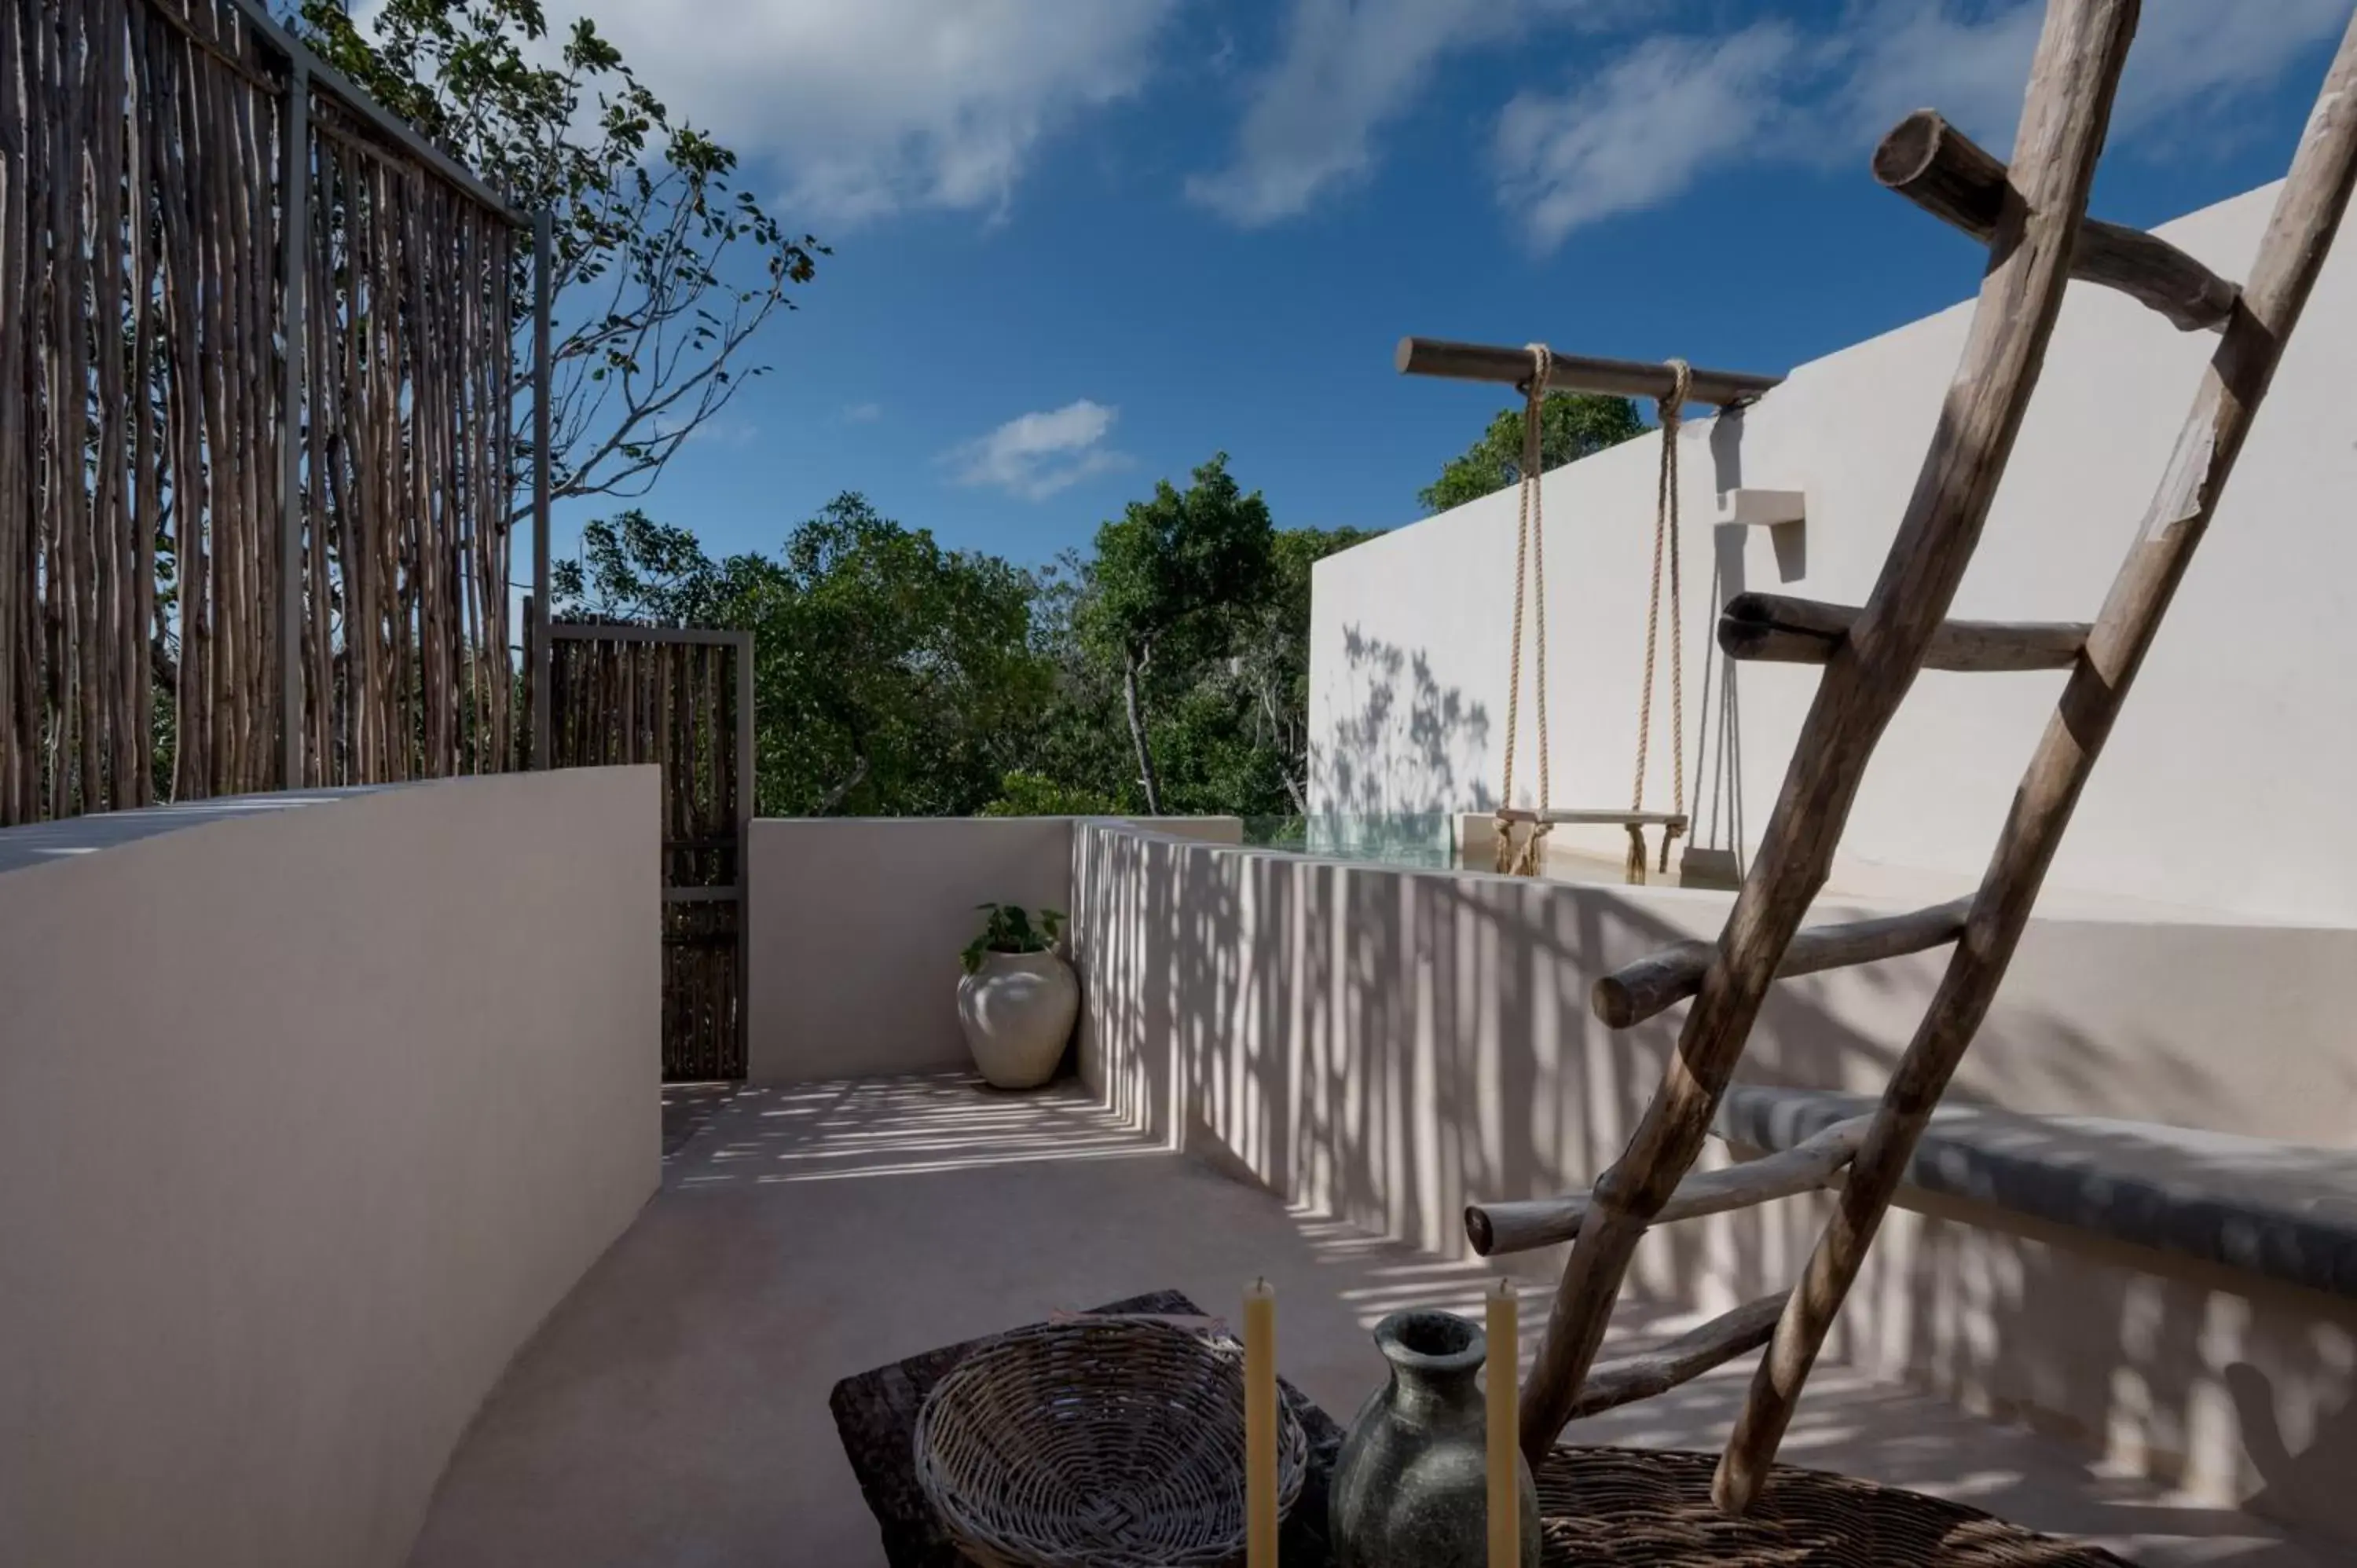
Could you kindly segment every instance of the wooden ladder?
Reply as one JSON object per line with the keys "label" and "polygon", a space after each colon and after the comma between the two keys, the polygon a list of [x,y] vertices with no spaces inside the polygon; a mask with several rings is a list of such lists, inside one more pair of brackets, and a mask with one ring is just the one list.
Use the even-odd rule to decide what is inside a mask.
{"label": "wooden ladder", "polygon": [[[1768,1344],[1716,1476],[1720,1508],[1741,1513],[1758,1495],[1812,1366],[1930,1116],[1992,1001],[2077,800],[2219,499],[2326,255],[2357,176],[2357,20],[2334,57],[2247,283],[2239,290],[2158,237],[2085,220],[2083,209],[2139,9],[2135,0],[2051,0],[2035,56],[2010,169],[1928,112],[1908,117],[1877,150],[1877,177],[1945,220],[1989,242],[1990,259],[1963,357],[1886,564],[1867,603],[1856,609],[1759,594],[1730,602],[1720,632],[1730,656],[1822,663],[1823,675],[1759,851],[1717,941],[1684,943],[1606,977],[1594,1000],[1607,1024],[1625,1027],[1692,996],[1674,1055],[1626,1152],[1587,1195],[1469,1210],[1476,1248],[1494,1252],[1575,1239],[1523,1403],[1522,1444],[1535,1464],[1571,1419],[1660,1391]],[[2034,387],[2069,277],[2122,289],[2185,328],[2217,328],[2222,335],[2137,539],[2093,625],[1993,625],[1944,618],[1977,541]],[[1878,737],[1923,667],[1974,671],[2069,668],[2069,681],[2025,775],[1977,893],[1911,915],[1802,930]],[[1769,986],[1778,978],[1949,944],[1954,950],[1927,1012],[1873,1115],[1736,1170],[1689,1176]],[[1797,1287],[1739,1307],[1658,1352],[1590,1373],[1635,1245],[1654,1221],[1721,1211],[1825,1186],[1839,1172],[1840,1197]]]}

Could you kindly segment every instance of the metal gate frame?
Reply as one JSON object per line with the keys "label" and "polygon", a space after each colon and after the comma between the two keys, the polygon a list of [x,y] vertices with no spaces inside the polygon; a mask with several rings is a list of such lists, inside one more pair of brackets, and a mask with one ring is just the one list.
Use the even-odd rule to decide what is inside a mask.
{"label": "metal gate frame", "polygon": [[750,825],[754,815],[753,679],[754,635],[750,630],[657,627],[621,622],[562,622],[544,619],[539,623],[545,635],[532,658],[533,768],[537,770],[550,766],[553,723],[550,697],[555,643],[562,641],[598,641],[729,647],[735,650],[736,725],[735,881],[728,885],[675,886],[668,885],[670,855],[665,855],[663,906],[726,901],[737,904],[736,983],[736,1056],[742,1070],[749,1076],[749,902]]}

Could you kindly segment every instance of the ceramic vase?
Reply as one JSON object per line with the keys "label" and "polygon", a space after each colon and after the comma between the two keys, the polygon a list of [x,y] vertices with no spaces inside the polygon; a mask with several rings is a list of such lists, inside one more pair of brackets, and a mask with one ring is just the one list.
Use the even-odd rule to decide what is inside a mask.
{"label": "ceramic vase", "polygon": [[[1447,1312],[1426,1309],[1394,1313],[1377,1326],[1374,1337],[1391,1369],[1387,1383],[1371,1397],[1348,1431],[1331,1479],[1329,1530],[1338,1568],[1483,1568],[1487,1561],[1486,1413],[1479,1375],[1485,1358],[1484,1332],[1474,1322]],[[1537,1568],[1541,1545],[1536,1495],[1529,1469],[1518,1455],[1522,1564]]]}
{"label": "ceramic vase", "polygon": [[988,1082],[1000,1089],[1028,1089],[1049,1081],[1062,1058],[1078,1012],[1078,983],[1069,965],[1054,952],[1010,953],[992,952],[985,954],[979,970],[962,978],[958,990],[959,1016],[975,1065]]}

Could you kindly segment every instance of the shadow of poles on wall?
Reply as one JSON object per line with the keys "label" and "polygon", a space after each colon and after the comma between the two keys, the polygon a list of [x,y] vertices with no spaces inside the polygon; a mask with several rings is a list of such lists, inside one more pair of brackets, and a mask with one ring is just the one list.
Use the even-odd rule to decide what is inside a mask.
{"label": "shadow of poles on wall", "polygon": [[[1589,1015],[1587,990],[1599,972],[1717,922],[1723,905],[1663,903],[1608,889],[1474,875],[1426,873],[1185,843],[1113,825],[1082,829],[1077,872],[1096,1073],[1115,1111],[1143,1116],[1157,1136],[1277,1193],[1313,1228],[1333,1219],[1440,1254],[1431,1269],[1382,1286],[1403,1301],[1439,1288],[1461,1293],[1462,1205],[1585,1188],[1622,1151],[1674,1049],[1683,1006],[1633,1031],[1609,1031]],[[2224,1373],[2189,1374],[2214,1352],[2216,1304],[2122,1272],[2104,1300],[2090,1298],[2088,1271],[1977,1225],[1911,1216],[1883,1240],[1829,1350],[1836,1361],[1853,1348],[1845,1334],[1868,1330],[1876,1367],[1994,1414],[2037,1419],[2040,1409],[2106,1412],[2083,1442],[2134,1428],[2164,1450],[2219,1397]],[[1777,986],[1738,1076],[1750,1081],[1874,1090],[1888,1079],[1904,1039],[1870,1037],[1850,1020],[1882,990],[1927,996],[1936,957],[1851,972],[1838,1009],[1818,979]],[[1825,1208],[1819,1198],[1662,1229],[1646,1240],[1631,1294],[1718,1307],[1791,1284],[1813,1247]],[[2306,1365],[2235,1371],[2224,1386],[2249,1409],[2250,1464],[2270,1492],[2296,1501],[2357,1441],[2347,1403],[2298,1404],[2319,1387],[2348,1386],[2348,1336],[2324,1335]],[[2018,1008],[2003,1015],[1999,1061],[2037,1059],[2049,1092],[2090,1106],[2125,1074],[2181,1076],[2190,1095],[2216,1065],[2179,1058],[2155,1040],[2101,1041]],[[1851,1393],[1804,1405],[1793,1454],[1836,1436],[1860,1406]],[[1941,1447],[1894,1441],[1881,1479],[1936,1481]],[[1517,1271],[1551,1280],[1560,1251],[1518,1259]],[[1689,910],[1690,929],[1663,916],[1672,907]]]}

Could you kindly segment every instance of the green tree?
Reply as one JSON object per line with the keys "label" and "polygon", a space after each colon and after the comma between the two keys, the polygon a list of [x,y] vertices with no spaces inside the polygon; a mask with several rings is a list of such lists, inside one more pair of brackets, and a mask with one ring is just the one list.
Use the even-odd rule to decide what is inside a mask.
{"label": "green tree", "polygon": [[1304,528],[1278,531],[1273,538],[1268,567],[1260,590],[1242,611],[1234,655],[1223,673],[1249,719],[1250,733],[1256,746],[1268,754],[1277,782],[1295,814],[1307,816],[1308,662],[1313,566],[1318,560],[1375,537],[1372,532],[1346,528],[1329,530]]}
{"label": "green tree", "polygon": [[[542,0],[386,0],[355,9],[351,0],[298,0],[290,24],[323,58],[523,209],[553,210],[557,339],[552,352],[551,465],[554,498],[644,496],[682,446],[764,367],[744,363],[748,344],[778,309],[793,307],[787,290],[810,279],[823,248],[813,237],[791,238],[748,193],[735,188],[737,156],[666,109],[586,17],[552,46]],[[520,328],[531,311],[526,245],[511,295]],[[528,378],[530,344],[518,334],[517,378]],[[528,431],[521,431],[517,461],[529,461]]]}
{"label": "green tree", "polygon": [[[1544,472],[1633,438],[1646,429],[1631,399],[1587,393],[1551,393],[1543,403],[1540,426]],[[1521,478],[1526,430],[1525,410],[1517,406],[1497,413],[1480,440],[1460,456],[1448,462],[1437,480],[1418,493],[1418,501],[1427,512],[1441,512],[1517,483]]]}
{"label": "green tree", "polygon": [[981,815],[996,817],[1109,815],[1121,811],[1114,798],[1086,787],[1063,784],[1046,775],[1024,768],[1009,771],[1002,780],[999,796],[983,808]]}
{"label": "green tree", "polygon": [[1029,576],[993,555],[942,550],[931,534],[884,518],[860,495],[845,492],[793,532],[775,558],[748,553],[715,562],[688,533],[630,513],[585,528],[582,557],[552,570],[554,606],[562,613],[730,627],[754,631],[758,805],[765,814],[972,814],[997,797],[1006,776],[1025,762],[1028,737],[1049,688],[1048,666],[1031,646]]}
{"label": "green tree", "polygon": [[1274,529],[1260,492],[1244,493],[1227,470],[1224,452],[1194,470],[1188,490],[1159,480],[1151,499],[1128,504],[1122,518],[1100,526],[1090,580],[1076,611],[1084,640],[1112,656],[1120,672],[1124,711],[1147,811],[1159,814],[1164,809],[1149,735],[1151,679],[1193,671],[1201,661],[1226,654],[1233,635],[1232,607],[1250,601],[1266,570]]}
{"label": "green tree", "polygon": [[705,554],[696,535],[685,529],[658,522],[633,508],[611,519],[594,519],[584,526],[580,556],[551,564],[552,611],[559,618],[628,621],[673,627],[717,624],[759,581],[770,564],[756,554],[716,563]]}
{"label": "green tree", "polygon": [[1069,550],[1033,575],[1032,622],[1035,651],[1050,675],[1050,697],[1030,737],[1027,769],[1071,789],[1084,790],[1112,802],[1116,810],[1136,812],[1145,809],[1134,747],[1125,724],[1121,661],[1091,632],[1094,560],[1077,550]]}

